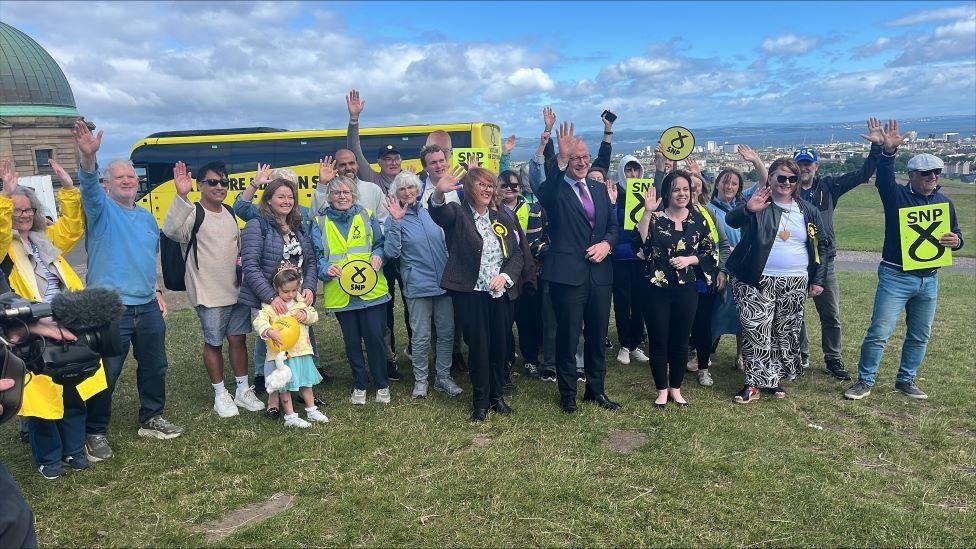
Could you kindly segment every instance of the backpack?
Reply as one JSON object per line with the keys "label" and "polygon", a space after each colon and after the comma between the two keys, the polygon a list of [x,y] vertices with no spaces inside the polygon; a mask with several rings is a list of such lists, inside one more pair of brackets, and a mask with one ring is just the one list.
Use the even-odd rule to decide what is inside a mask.
{"label": "backpack", "polygon": [[[185,278],[186,264],[192,251],[195,266],[199,267],[196,244],[197,240],[197,234],[205,218],[204,207],[198,202],[195,205],[195,218],[185,253],[180,243],[171,239],[164,234],[160,233],[160,257],[164,286],[170,291],[186,291]],[[231,206],[222,203],[222,205],[236,220],[237,218]]]}

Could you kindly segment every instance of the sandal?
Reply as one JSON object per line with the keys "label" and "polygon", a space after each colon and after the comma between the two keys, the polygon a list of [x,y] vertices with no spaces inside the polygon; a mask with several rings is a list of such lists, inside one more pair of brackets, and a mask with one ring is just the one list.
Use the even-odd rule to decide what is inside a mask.
{"label": "sandal", "polygon": [[770,388],[766,388],[766,390],[775,397],[780,399],[786,397],[786,392],[782,387],[778,385],[778,386]]}
{"label": "sandal", "polygon": [[276,407],[270,407],[265,411],[264,416],[268,419],[275,421],[280,420],[281,416],[279,409]]}
{"label": "sandal", "polygon": [[733,400],[736,403],[741,404],[745,404],[760,398],[760,393],[758,388],[745,385],[742,390],[734,395]]}

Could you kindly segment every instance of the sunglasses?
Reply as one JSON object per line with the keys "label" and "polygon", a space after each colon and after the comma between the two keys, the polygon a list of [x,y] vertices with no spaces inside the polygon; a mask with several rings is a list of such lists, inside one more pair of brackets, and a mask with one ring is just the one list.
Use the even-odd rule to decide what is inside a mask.
{"label": "sunglasses", "polygon": [[516,191],[514,190],[519,190],[519,184],[510,182],[508,183],[504,183],[500,185],[500,188],[505,189],[511,190]]}
{"label": "sunglasses", "polygon": [[917,172],[923,177],[929,177],[933,175],[940,176],[942,172],[942,168],[936,168],[931,170],[919,171]]}
{"label": "sunglasses", "polygon": [[798,176],[793,176],[777,175],[776,179],[778,183],[784,183],[788,181],[792,184],[798,182]]}
{"label": "sunglasses", "polygon": [[220,185],[224,187],[229,187],[230,181],[229,179],[207,179],[200,181],[210,186],[215,186]]}

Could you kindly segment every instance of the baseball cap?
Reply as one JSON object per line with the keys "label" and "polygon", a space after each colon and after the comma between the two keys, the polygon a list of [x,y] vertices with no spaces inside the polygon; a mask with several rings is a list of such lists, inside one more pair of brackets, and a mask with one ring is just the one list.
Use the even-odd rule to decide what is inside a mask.
{"label": "baseball cap", "polygon": [[390,144],[386,144],[379,149],[377,156],[377,158],[382,158],[385,156],[393,154],[398,155],[402,154],[396,149],[394,145]]}
{"label": "baseball cap", "polygon": [[944,168],[944,163],[941,159],[934,155],[925,153],[914,156],[910,159],[907,165],[907,169],[910,171],[925,171],[935,169],[940,169]]}
{"label": "baseball cap", "polygon": [[798,162],[803,161],[818,162],[819,157],[817,152],[813,149],[809,148],[802,148],[795,151],[793,155],[793,161]]}

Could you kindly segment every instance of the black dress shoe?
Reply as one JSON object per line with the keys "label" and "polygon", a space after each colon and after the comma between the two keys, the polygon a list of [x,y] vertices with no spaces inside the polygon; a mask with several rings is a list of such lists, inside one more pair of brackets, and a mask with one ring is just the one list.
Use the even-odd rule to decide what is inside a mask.
{"label": "black dress shoe", "polygon": [[561,407],[563,412],[570,414],[577,412],[577,407],[575,397],[561,397]]}
{"label": "black dress shoe", "polygon": [[492,411],[502,414],[510,414],[515,411],[500,397],[500,398],[490,400],[489,409]]}
{"label": "black dress shoe", "polygon": [[487,417],[488,410],[483,408],[475,408],[472,413],[471,417],[471,421],[485,421]]}
{"label": "black dress shoe", "polygon": [[599,394],[588,398],[584,398],[584,401],[591,402],[611,411],[618,411],[621,407],[619,404],[612,401],[604,394]]}

